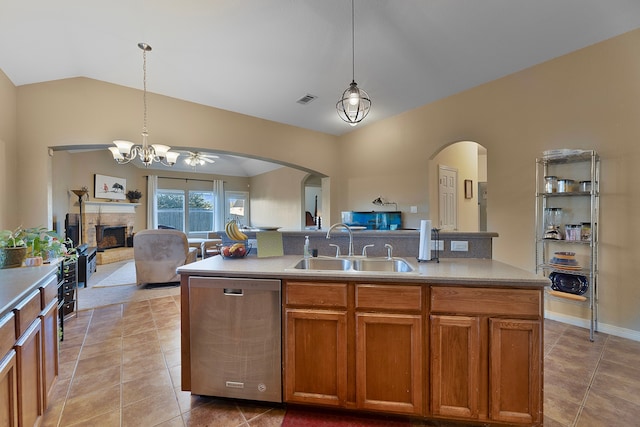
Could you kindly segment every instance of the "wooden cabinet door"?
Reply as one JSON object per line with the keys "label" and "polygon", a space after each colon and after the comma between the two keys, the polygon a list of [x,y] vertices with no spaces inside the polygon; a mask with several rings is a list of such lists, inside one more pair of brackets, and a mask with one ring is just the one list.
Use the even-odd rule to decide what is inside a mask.
{"label": "wooden cabinet door", "polygon": [[41,321],[42,333],[42,351],[43,359],[42,370],[43,392],[43,406],[45,409],[48,405],[48,398],[58,373],[58,303],[57,299],[52,299],[39,316]]}
{"label": "wooden cabinet door", "polygon": [[344,406],[347,394],[347,316],[346,311],[303,309],[286,309],[285,314],[285,379],[285,402],[313,403],[336,406]]}
{"label": "wooden cabinet door", "polygon": [[17,427],[18,423],[17,394],[17,379],[16,352],[13,349],[0,360],[0,426]]}
{"label": "wooden cabinet door", "polygon": [[480,317],[432,315],[431,320],[430,370],[431,376],[431,410],[434,415],[473,418],[478,418],[479,414],[481,363],[480,356]]}
{"label": "wooden cabinet door", "polygon": [[490,319],[490,371],[489,376],[490,398],[490,418],[497,421],[516,423],[538,423],[542,421],[542,388],[541,355],[542,351],[541,332],[541,322],[536,320]]}
{"label": "wooden cabinet door", "polygon": [[15,347],[17,358],[18,388],[18,417],[20,426],[35,426],[43,412],[42,361],[42,345],[41,322],[36,318],[16,343]]}
{"label": "wooden cabinet door", "polygon": [[423,389],[422,352],[422,316],[406,314],[368,313],[356,313],[356,398],[358,408],[419,415],[422,414]]}

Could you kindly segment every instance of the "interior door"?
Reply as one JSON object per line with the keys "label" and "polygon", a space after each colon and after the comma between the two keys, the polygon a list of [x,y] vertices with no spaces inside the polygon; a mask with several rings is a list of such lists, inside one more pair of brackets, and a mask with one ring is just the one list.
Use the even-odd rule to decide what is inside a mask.
{"label": "interior door", "polygon": [[439,228],[443,230],[453,230],[457,229],[457,176],[458,172],[457,169],[446,166],[439,165]]}

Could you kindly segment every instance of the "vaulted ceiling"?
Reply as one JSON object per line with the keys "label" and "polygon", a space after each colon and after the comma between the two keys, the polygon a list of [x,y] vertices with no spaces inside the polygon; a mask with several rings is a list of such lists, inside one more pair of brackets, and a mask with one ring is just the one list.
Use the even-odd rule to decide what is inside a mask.
{"label": "vaulted ceiling", "polygon": [[[347,0],[130,0],[94,1],[0,0],[0,68],[16,86],[80,76],[134,88],[142,89],[142,54],[136,43],[147,42],[154,48],[147,56],[148,91],[330,134],[339,135],[354,129],[339,119],[334,105],[352,80],[351,2]],[[640,0],[355,0],[355,81],[370,94],[373,104],[370,114],[359,126],[389,117],[640,27]],[[306,105],[295,102],[308,93],[318,98]]]}

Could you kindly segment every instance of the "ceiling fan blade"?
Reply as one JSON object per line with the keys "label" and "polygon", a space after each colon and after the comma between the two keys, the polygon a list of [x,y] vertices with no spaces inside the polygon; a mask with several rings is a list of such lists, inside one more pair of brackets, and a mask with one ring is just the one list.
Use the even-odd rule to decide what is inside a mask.
{"label": "ceiling fan blade", "polygon": [[200,159],[206,162],[211,163],[215,163],[215,161],[206,157],[200,157]]}

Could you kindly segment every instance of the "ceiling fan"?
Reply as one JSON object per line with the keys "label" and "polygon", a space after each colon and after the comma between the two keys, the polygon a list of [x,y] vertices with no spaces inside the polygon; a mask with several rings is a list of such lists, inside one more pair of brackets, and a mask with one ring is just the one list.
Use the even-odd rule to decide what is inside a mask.
{"label": "ceiling fan", "polygon": [[189,152],[188,158],[185,158],[185,163],[194,168],[199,165],[202,166],[206,163],[214,163],[216,159],[220,157],[216,155],[205,154],[198,152]]}

